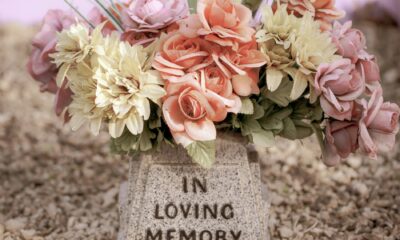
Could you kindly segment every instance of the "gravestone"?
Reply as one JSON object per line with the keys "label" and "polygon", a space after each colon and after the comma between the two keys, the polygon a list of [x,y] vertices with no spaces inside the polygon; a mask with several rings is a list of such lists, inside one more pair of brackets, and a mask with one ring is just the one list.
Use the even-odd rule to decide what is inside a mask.
{"label": "gravestone", "polygon": [[139,161],[130,161],[129,183],[120,189],[121,210],[120,240],[268,240],[267,216],[268,212],[267,205],[262,196],[259,164],[257,158],[248,157],[246,147],[234,137],[229,135],[217,140],[216,164],[210,169],[204,169],[193,163],[182,147],[163,146],[160,152],[141,156]]}

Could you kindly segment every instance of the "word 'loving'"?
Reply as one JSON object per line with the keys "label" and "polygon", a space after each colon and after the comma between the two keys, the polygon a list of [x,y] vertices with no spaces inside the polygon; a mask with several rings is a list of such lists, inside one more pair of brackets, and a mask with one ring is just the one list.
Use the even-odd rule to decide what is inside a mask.
{"label": "word 'loving'", "polygon": [[[188,203],[182,203],[178,204],[174,203],[169,203],[163,207],[158,204],[157,203],[154,209],[154,219],[161,220],[186,219],[190,218],[194,219],[209,220],[217,220],[226,221],[234,218],[235,216],[234,209],[231,203],[221,204],[216,203],[212,204]],[[228,231],[222,230],[216,230],[212,231],[208,230],[193,230],[173,229],[173,228],[165,230],[159,229],[154,230],[150,228],[146,230],[146,236],[145,240],[241,240],[242,231],[232,230]],[[192,192],[195,194],[206,194],[208,191],[206,178],[202,181],[197,178],[192,178],[190,184],[187,177],[182,177],[182,190],[185,195]]]}

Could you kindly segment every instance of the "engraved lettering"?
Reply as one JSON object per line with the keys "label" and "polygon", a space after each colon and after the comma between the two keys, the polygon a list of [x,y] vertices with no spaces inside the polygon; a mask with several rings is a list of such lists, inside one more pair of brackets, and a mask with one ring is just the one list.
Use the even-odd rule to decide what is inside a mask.
{"label": "engraved lettering", "polygon": [[235,233],[234,231],[230,231],[230,232],[232,236],[233,240],[239,240],[241,236],[242,231],[239,231]]}
{"label": "engraved lettering", "polygon": [[178,208],[172,203],[168,204],[165,208],[165,213],[167,217],[171,219],[175,219],[177,216],[178,212]]}
{"label": "engraved lettering", "polygon": [[194,206],[195,214],[195,219],[199,219],[199,214],[200,216],[199,209],[199,204],[195,204]]}
{"label": "engraved lettering", "polygon": [[146,236],[146,240],[162,240],[162,231],[160,230],[159,229],[155,235],[154,236],[152,231],[151,229],[147,229]]}
{"label": "engraved lettering", "polygon": [[202,182],[197,178],[194,177],[192,180],[193,190],[194,193],[198,193],[198,188],[200,188],[200,191],[204,193],[208,192],[207,191],[207,185],[206,180],[207,179],[203,178],[203,182]]}
{"label": "engraved lettering", "polygon": [[221,209],[221,215],[224,219],[228,220],[234,218],[234,213],[233,208],[231,204],[225,204]]}
{"label": "engraved lettering", "polygon": [[227,240],[226,237],[226,231],[221,230],[217,230],[216,233],[216,240]]}
{"label": "engraved lettering", "polygon": [[166,240],[174,240],[175,238],[173,234],[174,233],[177,231],[174,229],[169,229],[168,231],[167,229]]}
{"label": "engraved lettering", "polygon": [[187,177],[183,177],[182,182],[183,180],[183,191],[184,193],[188,193],[188,184]]}
{"label": "engraved lettering", "polygon": [[217,219],[218,215],[218,205],[216,204],[213,205],[213,209],[210,205],[205,204],[203,209],[204,215],[204,219],[207,219],[208,214],[206,213],[209,213],[213,219]]}
{"label": "engraved lettering", "polygon": [[180,208],[182,212],[184,218],[187,219],[189,215],[190,211],[192,205],[190,203],[186,205],[186,209],[185,206],[182,204],[180,204]]}
{"label": "engraved lettering", "polygon": [[[210,231],[206,230],[205,230],[201,232],[199,236],[200,240],[212,240],[212,233]],[[204,237],[207,236],[209,237]]]}
{"label": "engraved lettering", "polygon": [[162,216],[160,216],[160,205],[158,204],[156,204],[155,211],[155,219],[164,219],[164,217]]}
{"label": "engraved lettering", "polygon": [[191,234],[187,234],[186,231],[182,230],[180,230],[180,236],[179,240],[196,240],[196,231],[194,230],[189,233]]}

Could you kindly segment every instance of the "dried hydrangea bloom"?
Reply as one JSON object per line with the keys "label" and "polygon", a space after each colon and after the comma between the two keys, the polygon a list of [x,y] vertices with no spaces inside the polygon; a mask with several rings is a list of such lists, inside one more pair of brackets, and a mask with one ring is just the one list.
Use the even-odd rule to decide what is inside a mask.
{"label": "dried hydrangea bloom", "polygon": [[307,87],[309,82],[312,83],[319,64],[328,63],[339,57],[335,55],[336,49],[332,42],[328,33],[321,32],[318,23],[314,21],[311,15],[307,13],[302,18],[298,18],[288,13],[287,9],[287,5],[280,5],[274,13],[270,6],[264,7],[263,22],[263,26],[256,34],[257,41],[260,45],[260,49],[265,55],[267,62],[267,85],[270,91],[275,91],[285,77],[291,77],[294,82],[294,86],[290,95],[290,99],[294,100],[300,97]]}

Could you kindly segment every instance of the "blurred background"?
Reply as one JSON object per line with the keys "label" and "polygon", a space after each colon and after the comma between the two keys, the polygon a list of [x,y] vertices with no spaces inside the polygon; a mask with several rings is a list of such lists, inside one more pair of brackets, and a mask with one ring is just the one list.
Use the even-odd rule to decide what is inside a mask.
{"label": "blurred background", "polygon": [[[116,239],[119,224],[118,207],[118,194],[120,183],[127,179],[129,158],[109,155],[107,134],[94,137],[86,130],[73,133],[53,113],[53,95],[40,93],[38,85],[27,74],[25,67],[30,50],[30,42],[42,17],[50,7],[68,9],[62,0],[37,0],[33,1],[19,0],[0,0],[0,214],[0,240],[81,239]],[[344,164],[335,168],[327,168],[320,162],[320,151],[314,137],[303,141],[291,142],[280,139],[276,147],[260,151],[262,166],[262,179],[268,188],[271,205],[270,228],[272,239],[400,240],[400,146],[373,161],[354,155]],[[367,35],[369,51],[377,56],[381,69],[386,100],[400,104],[400,0],[337,0],[338,7],[347,10],[347,19],[353,20],[355,27],[359,28]],[[85,13],[91,8],[90,1],[76,1]]]}

